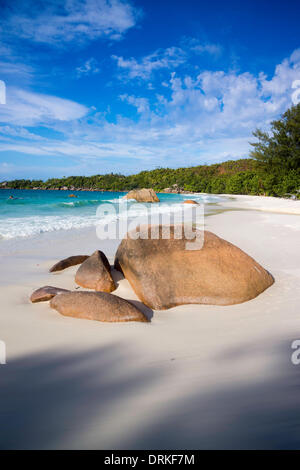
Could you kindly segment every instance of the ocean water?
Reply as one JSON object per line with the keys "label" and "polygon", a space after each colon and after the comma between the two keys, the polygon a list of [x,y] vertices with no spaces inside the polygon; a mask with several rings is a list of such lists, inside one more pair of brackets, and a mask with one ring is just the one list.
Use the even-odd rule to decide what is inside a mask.
{"label": "ocean water", "polygon": [[[106,223],[117,218],[124,217],[126,212],[131,217],[147,215],[147,211],[154,210],[158,213],[162,213],[168,210],[175,211],[182,208],[182,202],[186,199],[193,199],[199,202],[210,203],[216,203],[221,199],[217,196],[199,195],[158,194],[161,202],[156,204],[139,204],[133,201],[126,204],[123,199],[124,193],[112,192],[68,191],[10,190],[0,190],[0,241],[10,239],[35,236],[41,233],[89,227],[99,223],[99,208],[104,208],[103,204],[110,204],[113,210],[101,214],[101,223]],[[69,198],[70,194],[75,194],[77,198]]]}

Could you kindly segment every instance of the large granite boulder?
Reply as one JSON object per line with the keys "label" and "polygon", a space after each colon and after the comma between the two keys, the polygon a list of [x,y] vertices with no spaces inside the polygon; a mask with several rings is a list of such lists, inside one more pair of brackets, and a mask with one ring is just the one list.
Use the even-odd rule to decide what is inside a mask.
{"label": "large granite boulder", "polygon": [[63,270],[69,267],[83,263],[88,257],[89,259],[89,255],[78,255],[76,256],[72,256],[62,260],[58,262],[50,268],[49,272],[55,272]]}
{"label": "large granite boulder", "polygon": [[130,321],[147,322],[147,318],[139,309],[129,302],[115,295],[102,292],[72,292],[55,296],[50,303],[50,307],[56,310],[63,315],[77,318],[100,321],[107,322],[126,322]]}
{"label": "large granite boulder", "polygon": [[70,292],[69,290],[51,286],[45,286],[40,288],[33,292],[30,298],[31,302],[34,303],[51,300],[50,299],[59,294],[64,293]]}
{"label": "large granite boulder", "polygon": [[107,292],[111,292],[115,290],[116,286],[112,278],[110,270],[110,265],[104,253],[97,250],[87,259],[83,262],[77,271],[75,278],[75,282],[82,287],[98,291]]}
{"label": "large granite boulder", "polygon": [[228,305],[241,303],[254,298],[274,283],[274,279],[271,274],[239,248],[208,231],[204,231],[204,240],[202,249],[186,249],[188,241],[192,245],[191,240],[174,238],[174,226],[171,226],[171,239],[161,239],[162,226],[157,227],[159,231],[159,239],[150,239],[150,226],[145,226],[148,233],[148,239],[137,238],[133,240],[131,233],[123,239],[116,253],[115,264],[116,269],[121,269],[124,275],[141,301],[152,309],[166,309],[183,304],[203,304]]}
{"label": "large granite boulder", "polygon": [[124,199],[134,199],[138,202],[152,203],[159,202],[161,202],[160,201],[155,192],[153,189],[147,189],[143,188],[145,189],[135,190],[129,191],[129,193],[124,196]]}

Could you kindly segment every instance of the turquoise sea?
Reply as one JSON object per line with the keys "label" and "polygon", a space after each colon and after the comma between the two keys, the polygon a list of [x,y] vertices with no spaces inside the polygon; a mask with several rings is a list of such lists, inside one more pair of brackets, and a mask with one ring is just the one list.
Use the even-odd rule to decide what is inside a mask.
{"label": "turquoise sea", "polygon": [[[87,227],[95,225],[100,220],[96,213],[99,206],[105,204],[112,204],[116,215],[109,214],[103,218],[121,217],[126,209],[123,198],[125,193],[111,192],[70,191],[16,190],[6,190],[0,190],[0,240],[34,236],[41,233]],[[155,210],[159,213],[165,211],[168,205],[172,211],[177,209],[185,199],[194,199],[200,202],[211,203],[218,202],[219,198],[215,196],[197,195],[159,194],[160,203],[155,204]],[[130,216],[144,215],[152,204],[138,204],[134,202],[129,202]],[[70,194],[74,194],[77,198],[69,198]]]}

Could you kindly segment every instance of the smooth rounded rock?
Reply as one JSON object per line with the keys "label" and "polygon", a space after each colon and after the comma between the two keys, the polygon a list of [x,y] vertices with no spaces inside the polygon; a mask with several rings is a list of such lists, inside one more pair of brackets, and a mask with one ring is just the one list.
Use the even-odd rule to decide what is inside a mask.
{"label": "smooth rounded rock", "polygon": [[50,307],[57,310],[61,315],[84,319],[106,322],[127,322],[131,321],[144,322],[148,322],[147,318],[139,309],[129,302],[115,295],[102,292],[72,292],[55,296],[50,303]]}
{"label": "smooth rounded rock", "polygon": [[59,294],[70,292],[69,290],[51,286],[44,286],[34,291],[31,296],[30,299],[32,303],[47,301],[51,300],[53,297]]}
{"label": "smooth rounded rock", "polygon": [[199,203],[197,201],[193,200],[186,200],[185,199],[184,204],[190,204],[199,205]]}
{"label": "smooth rounded rock", "polygon": [[110,265],[104,253],[97,250],[96,252],[83,262],[77,271],[75,278],[75,282],[82,287],[98,291],[107,292],[111,292],[115,290],[116,286],[112,278],[110,271]]}
{"label": "smooth rounded rock", "polygon": [[[204,231],[204,240],[203,247],[199,249],[194,244],[194,249],[187,249],[187,246],[192,246],[192,242],[186,238],[178,239],[174,238],[174,226],[171,226],[171,234],[170,239],[161,239],[162,226],[156,226],[160,234],[159,239],[151,239],[150,230],[152,226],[145,226],[144,230],[148,231],[148,239],[137,238],[133,239],[131,235],[123,239],[117,251],[114,265],[119,267],[141,301],[152,309],[166,309],[184,304],[203,304],[228,305],[241,303],[254,298],[274,283],[274,279],[271,274],[239,248],[208,231]],[[198,230],[198,239],[202,238]]]}
{"label": "smooth rounded rock", "polygon": [[124,196],[124,199],[134,199],[138,202],[153,203],[160,202],[159,198],[158,197],[153,189],[149,189],[143,188],[144,189],[136,190],[132,190],[128,192],[129,193]]}
{"label": "smooth rounded rock", "polygon": [[89,259],[89,255],[78,255],[76,256],[72,256],[62,260],[58,262],[50,268],[49,272],[54,272],[61,271],[69,267],[83,263],[88,257]]}

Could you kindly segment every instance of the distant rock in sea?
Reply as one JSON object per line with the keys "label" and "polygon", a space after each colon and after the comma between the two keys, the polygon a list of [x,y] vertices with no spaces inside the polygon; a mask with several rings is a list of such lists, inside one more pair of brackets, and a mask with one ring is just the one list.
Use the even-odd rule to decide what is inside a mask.
{"label": "distant rock in sea", "polygon": [[184,204],[188,204],[199,205],[199,204],[197,201],[193,200],[186,200],[185,199]]}
{"label": "distant rock in sea", "polygon": [[124,199],[134,199],[138,202],[152,203],[161,202],[153,189],[149,189],[143,188],[144,189],[128,191],[130,192],[124,196]]}

